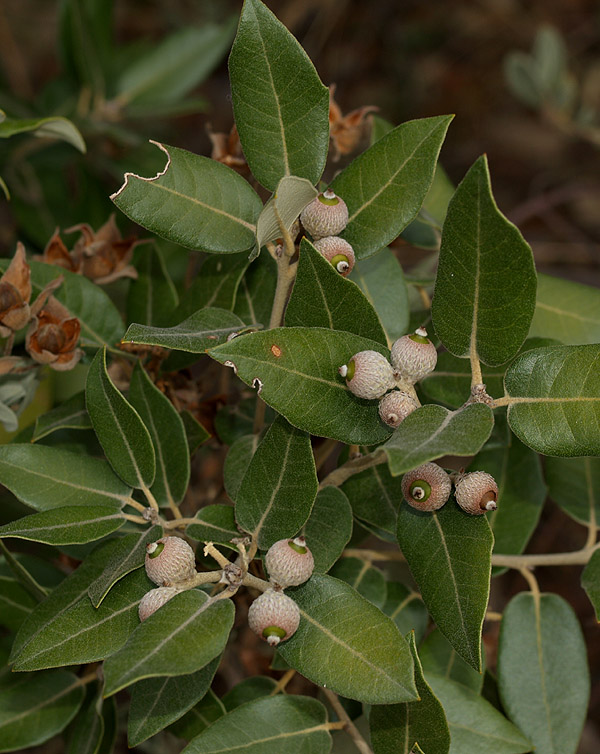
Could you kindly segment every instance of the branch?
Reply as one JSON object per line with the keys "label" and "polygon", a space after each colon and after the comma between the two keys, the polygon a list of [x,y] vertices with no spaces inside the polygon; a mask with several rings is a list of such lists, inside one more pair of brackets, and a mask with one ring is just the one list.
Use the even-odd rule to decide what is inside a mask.
{"label": "branch", "polygon": [[378,450],[371,454],[350,460],[333,471],[322,480],[318,489],[322,489],[327,486],[339,486],[352,476],[371,467],[385,462],[386,456],[384,451]]}
{"label": "branch", "polygon": [[352,739],[357,749],[363,754],[373,754],[372,750],[350,718],[339,700],[337,695],[329,689],[323,687],[323,692],[337,715],[344,724],[344,729]]}

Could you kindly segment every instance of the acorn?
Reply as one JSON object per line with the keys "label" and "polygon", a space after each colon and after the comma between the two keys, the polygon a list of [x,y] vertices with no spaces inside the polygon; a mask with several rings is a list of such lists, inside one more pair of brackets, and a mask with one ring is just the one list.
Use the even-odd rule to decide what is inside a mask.
{"label": "acorn", "polygon": [[372,350],[366,350],[353,355],[348,363],[341,366],[338,370],[340,375],[346,379],[346,384],[351,391],[360,398],[373,399],[380,398],[395,385],[394,371],[384,355]]}
{"label": "acorn", "polygon": [[380,417],[386,424],[396,429],[407,416],[419,407],[419,405],[415,398],[404,391],[395,390],[388,393],[381,398],[378,409]]}
{"label": "acorn", "polygon": [[183,590],[175,587],[160,587],[148,591],[141,600],[139,605],[138,612],[140,621],[143,621],[155,612],[173,597]]}
{"label": "acorn", "polygon": [[323,257],[329,261],[332,265],[343,277],[347,277],[353,269],[355,262],[355,255],[352,247],[348,242],[341,238],[336,236],[329,236],[320,239],[314,242],[315,247]]}
{"label": "acorn", "polygon": [[348,209],[345,202],[332,191],[327,189],[306,206],[300,215],[300,220],[306,231],[310,233],[314,240],[318,240],[327,236],[334,236],[343,231],[348,222]]}
{"label": "acorn", "polygon": [[430,462],[422,465],[404,475],[401,484],[403,495],[407,502],[413,507],[422,511],[435,511],[442,507],[448,500],[452,489],[451,479],[444,469],[434,463]]}
{"label": "acorn", "polygon": [[480,515],[497,509],[498,489],[497,483],[489,473],[481,471],[477,471],[469,473],[460,473],[455,476],[455,499],[461,508],[472,515]]}
{"label": "acorn", "polygon": [[166,536],[153,543],[149,543],[146,547],[145,567],[148,576],[152,581],[160,586],[169,586],[173,583],[190,579],[195,573],[195,555],[193,549],[181,538],[174,536]]}
{"label": "acorn", "polygon": [[283,539],[276,542],[270,547],[265,556],[265,565],[270,577],[270,581],[283,589],[301,584],[308,580],[312,574],[314,567],[314,558],[306,543],[304,536],[299,536],[292,539]]}
{"label": "acorn", "polygon": [[270,646],[277,646],[280,642],[288,639],[294,634],[298,627],[300,619],[300,614],[298,606],[293,600],[278,589],[269,589],[253,601],[248,612],[248,619],[249,625],[253,632],[269,643]]}
{"label": "acorn", "polygon": [[427,336],[426,328],[419,328],[412,334],[403,336],[394,342],[391,351],[391,363],[397,375],[409,381],[413,384],[434,370],[437,362],[437,351],[433,343]]}

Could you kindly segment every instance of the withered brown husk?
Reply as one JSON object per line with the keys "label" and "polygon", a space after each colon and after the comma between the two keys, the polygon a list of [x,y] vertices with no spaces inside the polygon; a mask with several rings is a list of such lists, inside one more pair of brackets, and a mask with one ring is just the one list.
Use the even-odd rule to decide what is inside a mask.
{"label": "withered brown husk", "polygon": [[22,243],[18,241],[16,252],[6,271],[0,278],[0,337],[9,337],[14,332],[24,327],[31,318],[29,303],[32,290],[30,276],[30,269],[25,257],[25,249]]}
{"label": "withered brown husk", "polygon": [[81,325],[78,319],[70,316],[69,312],[55,297],[50,297],[44,307],[35,317],[31,324],[26,337],[26,350],[33,359],[39,363],[47,365],[58,371],[66,371],[72,369],[79,361],[83,353],[77,346],[80,337]]}

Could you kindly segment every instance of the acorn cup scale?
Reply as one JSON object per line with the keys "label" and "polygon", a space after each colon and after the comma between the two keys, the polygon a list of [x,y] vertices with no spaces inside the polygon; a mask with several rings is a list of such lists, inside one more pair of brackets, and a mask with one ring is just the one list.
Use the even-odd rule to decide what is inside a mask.
{"label": "acorn cup scale", "polygon": [[142,622],[155,612],[173,597],[182,591],[178,588],[174,587],[159,587],[146,593],[140,602],[138,610],[139,617]]}
{"label": "acorn cup scale", "polygon": [[413,384],[421,379],[434,370],[437,363],[437,351],[433,343],[428,337],[425,328],[419,328],[412,334],[403,336],[395,341],[392,346],[390,359],[393,368],[397,375]]}
{"label": "acorn cup scale", "polygon": [[336,270],[342,277],[347,277],[353,269],[355,262],[355,256],[353,248],[346,240],[336,236],[328,236],[315,241],[314,245],[317,250]]}
{"label": "acorn cup scale", "polygon": [[297,586],[308,580],[312,574],[314,567],[314,558],[303,536],[290,539],[283,539],[276,542],[270,547],[265,556],[265,565],[272,583],[284,589],[291,586]]}
{"label": "acorn cup scale", "polygon": [[347,364],[342,365],[338,370],[340,375],[344,378],[349,389],[358,397],[368,399],[378,399],[395,386],[395,381],[393,369],[385,357],[377,351],[367,350],[358,353],[351,357]]}
{"label": "acorn cup scale", "polygon": [[251,603],[248,614],[248,622],[251,630],[271,646],[275,647],[282,641],[286,640],[294,634],[298,627],[300,619],[300,612],[296,602],[278,589],[268,589]]}
{"label": "acorn cup scale", "polygon": [[300,215],[300,221],[307,232],[311,234],[315,241],[328,236],[334,236],[343,231],[348,222],[348,209],[344,201],[329,189],[319,195],[306,206]]}
{"label": "acorn cup scale", "polygon": [[388,393],[381,398],[378,408],[380,418],[390,427],[397,428],[407,416],[418,408],[419,404],[415,398],[404,391],[395,390]]}
{"label": "acorn cup scale", "polygon": [[406,501],[413,507],[422,511],[435,511],[442,507],[449,499],[452,487],[450,476],[437,464],[430,462],[422,465],[404,475],[401,484],[403,495]]}
{"label": "acorn cup scale", "polygon": [[195,555],[193,549],[181,538],[174,536],[166,536],[153,543],[149,543],[146,547],[145,568],[148,576],[152,581],[160,586],[170,586],[177,582],[185,581],[193,577],[196,571],[195,564]]}
{"label": "acorn cup scale", "polygon": [[472,515],[481,515],[497,509],[498,491],[498,486],[492,475],[482,470],[468,473],[460,472],[454,475],[455,493],[456,502],[466,512]]}

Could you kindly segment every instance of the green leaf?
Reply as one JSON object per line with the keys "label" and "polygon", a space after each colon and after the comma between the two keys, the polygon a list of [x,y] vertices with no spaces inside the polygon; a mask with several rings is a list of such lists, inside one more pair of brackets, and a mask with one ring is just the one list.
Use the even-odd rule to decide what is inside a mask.
{"label": "green leaf", "polygon": [[197,512],[195,517],[196,523],[189,524],[186,529],[186,535],[198,541],[209,542],[231,546],[231,540],[240,536],[240,532],[236,525],[233,506],[216,504],[203,507]]}
{"label": "green leaf", "polygon": [[[556,594],[542,594],[520,593],[513,598],[505,609],[501,625],[498,652],[498,686],[502,703],[509,717],[530,739],[535,750],[552,754],[575,754],[586,717],[590,691],[590,683],[585,642],[576,616],[569,604]],[[555,651],[560,646],[560,657]]]}
{"label": "green leaf", "polygon": [[247,678],[240,682],[224,695],[222,701],[227,711],[229,712],[245,703],[270,695],[274,690],[277,684],[273,678],[259,675]]}
{"label": "green leaf", "polygon": [[427,674],[426,678],[433,692],[443,705],[450,731],[451,739],[450,754],[481,754],[486,751],[495,754],[524,754],[532,750],[531,743],[525,738],[517,727],[511,723],[487,701],[469,688],[434,674]]}
{"label": "green leaf", "polygon": [[31,119],[23,119],[7,118],[4,113],[0,111],[1,118],[0,123],[0,138],[8,138],[14,135],[30,132],[33,136],[44,138],[59,139],[72,145],[82,153],[86,152],[85,142],[80,132],[74,124],[66,118],[57,116]]}
{"label": "green leaf", "polygon": [[600,433],[597,428],[600,421],[600,345],[584,345],[580,346],[554,346],[535,349],[524,353],[513,362],[506,373],[505,388],[509,400],[508,417],[511,430],[527,445],[542,454],[565,456],[600,455]]}
{"label": "green leaf", "polygon": [[[448,352],[444,351],[438,355],[437,365],[434,371],[420,380],[419,385],[425,396],[431,400],[445,404],[453,408],[458,408],[463,405],[470,395],[472,377],[469,362]],[[482,371],[483,381],[486,386],[488,394],[492,396],[500,396],[503,391],[503,378],[506,371],[504,367],[492,368],[483,366]]]}
{"label": "green leaf", "polygon": [[136,683],[131,690],[131,700],[128,719],[128,747],[136,746],[165,728],[166,726],[179,719],[205,695],[211,684],[221,658],[217,657],[207,665],[194,673],[172,677],[147,678]]}
{"label": "green leaf", "polygon": [[234,115],[243,151],[253,175],[265,188],[274,191],[281,177],[291,175],[305,178],[315,185],[321,176],[327,157],[329,137],[329,92],[320,80],[314,66],[298,42],[260,0],[245,0],[237,32],[229,60],[229,67]]}
{"label": "green leaf", "polygon": [[265,205],[257,221],[257,242],[256,257],[262,247],[267,244],[283,237],[282,227],[289,231],[292,225],[306,206],[319,195],[311,182],[293,175],[281,178],[272,196]]}
{"label": "green leaf", "polygon": [[87,687],[84,701],[69,731],[68,738],[68,744],[66,748],[66,754],[96,754],[102,740],[104,729],[104,722],[101,714],[102,708],[102,699],[98,683],[92,683]]}
{"label": "green leaf", "polygon": [[235,314],[245,322],[253,324],[265,324],[269,322],[276,285],[277,278],[276,261],[268,254],[262,254],[247,270],[240,283],[234,309]]}
{"label": "green leaf", "polygon": [[84,690],[75,675],[62,670],[58,670],[23,676],[14,676],[0,687],[0,752],[20,750],[41,744],[64,729],[77,713],[84,696]]}
{"label": "green leaf", "polygon": [[103,701],[102,717],[103,721],[103,736],[100,745],[96,754],[112,754],[116,740],[118,725],[116,699],[112,697]]}
{"label": "green leaf", "polygon": [[247,326],[233,313],[223,309],[208,308],[201,309],[176,326],[163,328],[146,326],[139,324],[132,324],[125,333],[124,341],[149,345],[156,345],[171,349],[193,353],[204,353],[207,349],[215,346],[215,342],[224,341],[230,336],[237,334]]}
{"label": "green leaf", "polygon": [[398,509],[402,500],[401,480],[392,476],[387,464],[379,464],[354,475],[345,481],[341,489],[346,495],[352,507],[352,511],[355,517],[360,520],[395,535]]}
{"label": "green leaf", "polygon": [[319,327],[353,333],[386,345],[387,339],[375,310],[356,284],[340,275],[335,269],[315,248],[307,239],[303,238],[300,245],[300,253],[297,274],[291,296],[286,309],[285,322],[287,326]]}
{"label": "green leaf", "polygon": [[493,415],[491,409],[483,404],[473,404],[453,412],[432,403],[418,409],[408,416],[390,438],[382,447],[387,456],[391,473],[395,476],[411,470],[424,463],[446,455],[463,456],[473,455],[479,451],[489,436],[493,427]]}
{"label": "green leaf", "polygon": [[536,307],[530,330],[530,335],[555,338],[565,343],[575,345],[600,342],[600,292],[597,287],[587,286],[580,283],[553,277],[539,273],[538,278]]}
{"label": "green leaf", "polygon": [[351,273],[350,278],[356,282],[375,310],[387,336],[387,341],[390,345],[409,330],[409,308],[408,293],[402,268],[392,250],[388,248],[384,248],[374,256],[357,262]]}
{"label": "green leaf", "polygon": [[236,502],[239,490],[251,460],[257,450],[260,440],[259,435],[254,434],[250,434],[237,438],[231,446],[226,456],[223,468],[223,484],[228,495],[233,502]]}
{"label": "green leaf", "polygon": [[318,491],[310,516],[303,527],[303,533],[313,554],[315,572],[326,573],[341,555],[352,534],[352,509],[344,493],[336,487],[328,486]]}
{"label": "green leaf", "polygon": [[343,557],[331,569],[330,575],[345,582],[371,603],[382,609],[387,597],[387,587],[383,573],[377,568],[370,565],[368,561],[352,557]]}
{"label": "green leaf", "polygon": [[85,395],[83,391],[74,395],[70,398],[41,416],[37,417],[32,437],[32,442],[35,442],[61,429],[70,429],[85,430],[92,429],[92,425],[85,406]]}
{"label": "green leaf", "polygon": [[143,178],[132,173],[126,173],[124,185],[110,198],[128,217],[159,236],[188,248],[216,253],[233,253],[250,250],[255,244],[255,223],[262,208],[260,199],[249,183],[230,168],[219,162],[173,147],[153,142],[167,155],[166,167],[153,178]]}
{"label": "green leaf", "polygon": [[[20,671],[81,664],[103,660],[121,647],[139,622],[138,609],[140,601],[151,585],[144,571],[140,570],[122,579],[114,588],[98,609],[93,606],[86,595],[80,596],[80,587],[71,582],[60,593],[62,604],[60,609],[44,603],[32,615],[33,623],[24,625],[27,631],[33,625],[38,626],[15,658],[14,669]],[[40,620],[43,613],[51,615],[49,623],[41,624]],[[53,594],[47,599],[51,602],[55,598]]]}
{"label": "green leaf", "polygon": [[138,360],[134,368],[130,382],[129,399],[150,433],[156,459],[156,474],[151,491],[160,506],[172,506],[181,502],[187,490],[190,476],[190,462],[187,439],[183,422],[170,400],[156,387]]}
{"label": "green leaf", "polygon": [[431,513],[419,511],[404,502],[400,508],[398,519],[398,541],[432,618],[462,658],[477,670],[481,671],[481,632],[489,595],[493,537],[485,516],[472,516],[464,512],[451,500],[444,507]]}
{"label": "green leaf", "polygon": [[193,456],[197,449],[207,440],[211,437],[210,433],[196,418],[189,410],[184,409],[180,415],[184,425],[189,454]]}
{"label": "green leaf", "polygon": [[234,608],[230,599],[212,599],[199,590],[188,590],[175,596],[158,611],[137,626],[126,645],[108,659],[104,665],[106,686],[105,695],[110,696],[126,686],[142,679],[157,676],[176,676],[197,672],[223,651],[233,624]]}
{"label": "green leaf", "polygon": [[395,623],[403,636],[414,630],[416,642],[420,642],[424,635],[428,624],[428,613],[418,592],[414,592],[403,583],[387,581],[387,597],[382,609]]}
{"label": "green leaf", "polygon": [[350,242],[358,259],[370,256],[395,239],[416,216],[431,185],[440,149],[453,116],[440,116],[410,121],[395,128],[376,142],[367,150],[352,161],[332,182],[331,189],[345,200],[349,210],[349,221],[347,227],[340,235]]}
{"label": "green leaf", "polygon": [[531,249],[517,228],[500,213],[492,195],[487,160],[483,155],[474,164],[458,187],[449,205],[444,227],[432,309],[433,325],[438,336],[449,351],[457,356],[466,357],[473,354],[486,364],[494,366],[504,363],[517,354],[527,335],[535,307],[536,276]]}
{"label": "green leaf", "polygon": [[146,551],[146,545],[159,539],[162,535],[162,526],[151,526],[150,528],[128,534],[121,538],[112,555],[99,575],[89,586],[88,593],[94,607],[98,607],[115,583],[129,573],[141,567],[144,563]]}
{"label": "green leaf", "polygon": [[229,366],[235,365],[238,377],[248,384],[259,388],[261,398],[287,419],[292,425],[316,435],[328,437],[350,444],[375,444],[389,437],[390,429],[380,421],[376,403],[358,398],[351,393],[338,373],[338,368],[356,353],[363,350],[375,350],[389,357],[389,351],[378,343],[347,333],[320,328],[294,328],[286,327],[248,334],[208,351],[211,357]]}
{"label": "green leaf", "polygon": [[[519,554],[523,552],[538,523],[547,492],[542,472],[540,457],[520,442],[511,433],[509,446],[490,450],[483,449],[468,467],[469,472],[477,470],[485,471],[493,476],[498,486],[498,508],[487,515],[494,537],[494,552],[505,554]],[[494,576],[501,569],[495,569]]]}
{"label": "green leaf", "polygon": [[132,487],[147,488],[152,484],[155,474],[155,454],[150,435],[138,413],[116,388],[107,372],[105,349],[97,352],[88,372],[86,387],[86,405],[92,424],[109,462],[117,474]]}
{"label": "green leaf", "polygon": [[547,457],[545,464],[545,472],[549,490],[549,496],[571,517],[585,525],[600,521],[600,459],[593,457],[569,458]]}
{"label": "green leaf", "polygon": [[226,710],[220,698],[210,689],[202,700],[195,705],[188,713],[181,718],[170,725],[168,730],[176,736],[185,740],[190,741],[210,725],[221,717],[226,714]]}
{"label": "green leaf", "polygon": [[0,527],[0,537],[10,537],[57,545],[76,544],[90,542],[103,537],[115,531],[125,523],[125,519],[120,512],[111,505],[99,506],[71,506],[53,509],[30,515]]}
{"label": "green leaf", "polygon": [[235,509],[236,520],[240,527],[251,534],[261,549],[266,549],[279,539],[296,534],[309,518],[318,488],[318,482],[309,434],[293,428],[285,419],[279,416],[267,431],[251,460],[238,492]]}
{"label": "green leaf", "polygon": [[328,754],[331,747],[331,738],[326,726],[327,716],[325,707],[316,699],[300,696],[277,695],[258,699],[241,706],[228,713],[191,741],[181,754],[216,754],[220,752],[252,754],[294,754]]}
{"label": "green leaf", "polygon": [[375,754],[411,754],[414,743],[418,742],[428,754],[448,754],[450,746],[450,735],[444,711],[440,703],[425,680],[415,642],[415,636],[412,632],[409,639],[409,644],[415,665],[415,679],[420,700],[416,702],[409,702],[399,705],[377,705],[372,707],[369,717],[372,747]]}
{"label": "green leaf", "polygon": [[[424,672],[428,675],[433,674],[464,685],[477,693],[481,693],[484,677],[484,673],[476,670],[461,658],[439,629],[434,629],[426,638],[420,647],[419,652]],[[482,671],[485,666],[485,650],[482,645],[481,659]]]}
{"label": "green leaf", "polygon": [[181,99],[206,78],[219,62],[229,47],[233,31],[231,24],[220,26],[213,24],[206,24],[201,28],[183,28],[171,34],[156,45],[153,45],[148,53],[138,58],[122,72],[116,83],[116,93],[118,101],[123,104],[136,107],[143,106],[151,112],[155,104],[176,102]]}
{"label": "green leaf", "polygon": [[158,244],[152,244],[149,248],[145,244],[134,251],[134,265],[138,273],[138,278],[131,281],[127,297],[127,322],[138,322],[145,325],[158,326],[169,324],[170,318],[178,304],[178,295],[170,276],[161,250]]}
{"label": "green leaf", "polygon": [[110,504],[117,508],[126,503],[132,490],[120,480],[105,461],[83,454],[42,445],[14,444],[0,447],[0,468],[2,483],[23,502],[39,511],[69,505],[95,505]]}
{"label": "green leaf", "polygon": [[235,302],[240,281],[249,264],[247,253],[226,255],[208,256],[204,259],[198,273],[190,286],[183,295],[178,309],[167,324],[180,322],[196,313],[201,309],[219,309],[232,310]]}
{"label": "green leaf", "polygon": [[[0,623],[12,632],[16,633],[25,619],[32,614],[39,601],[38,592],[34,592],[24,581],[23,573],[15,573],[13,569],[14,564],[3,558],[0,562]],[[64,573],[47,561],[26,554],[16,553],[14,559],[23,571],[46,593],[57,586],[64,577]]]}
{"label": "green leaf", "polygon": [[372,704],[396,703],[415,700],[417,695],[413,677],[414,669],[409,647],[392,621],[345,583],[326,575],[315,573],[304,585],[289,590],[289,594],[299,605],[301,616],[300,626],[294,635],[279,646],[279,652],[285,661],[313,682],[349,698]]}
{"label": "green leaf", "polygon": [[583,572],[581,578],[581,583],[589,598],[595,610],[598,622],[600,622],[600,551],[596,550],[593,554]]}

